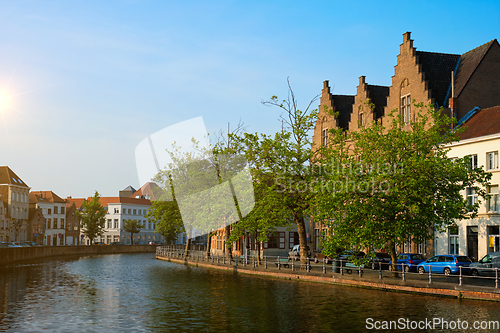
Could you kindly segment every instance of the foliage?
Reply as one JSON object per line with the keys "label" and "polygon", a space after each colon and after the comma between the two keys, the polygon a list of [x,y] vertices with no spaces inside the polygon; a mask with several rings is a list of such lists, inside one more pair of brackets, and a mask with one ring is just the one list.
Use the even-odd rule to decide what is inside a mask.
{"label": "foliage", "polygon": [[[287,99],[279,102],[278,97],[274,96],[264,104],[280,108],[285,114],[281,117],[283,129],[273,135],[244,133],[243,135],[233,137],[237,145],[237,151],[243,154],[250,164],[254,186],[256,200],[254,209],[251,213],[236,225],[232,235],[240,234],[242,230],[260,230],[258,241],[266,241],[269,232],[283,226],[291,227],[295,225],[298,229],[300,245],[302,249],[307,249],[305,221],[312,197],[312,193],[304,190],[303,186],[313,181],[313,176],[308,169],[309,162],[313,156],[311,148],[310,132],[314,129],[317,111],[309,109],[317,97],[310,101],[305,110],[300,110],[291,87],[288,82],[289,94]],[[304,262],[308,251],[300,251]]]}
{"label": "foliage", "polygon": [[396,260],[396,247],[410,240],[420,243],[432,238],[435,231],[444,231],[457,220],[475,217],[479,203],[470,205],[462,193],[467,187],[474,187],[479,196],[485,197],[485,189],[491,176],[481,168],[471,169],[469,158],[448,159],[446,145],[458,140],[457,131],[452,130],[452,120],[430,106],[426,108],[421,103],[412,110],[419,109],[415,121],[405,124],[401,116],[392,113],[388,118],[388,126],[384,127],[380,122],[374,122],[356,131],[345,133],[339,130],[332,130],[328,147],[320,147],[321,156],[315,166],[320,177],[315,186],[314,218],[318,221],[323,221],[332,230],[326,237],[324,254],[335,255],[338,248],[357,248],[362,249],[387,248],[395,264]]}
{"label": "foliage", "polygon": [[134,220],[128,219],[126,220],[124,220],[123,229],[126,233],[127,232],[131,234],[131,242],[132,246],[134,243],[133,239],[133,235],[139,233],[142,227],[143,228],[144,228],[144,224],[143,226],[138,220]]}
{"label": "foliage", "polygon": [[102,236],[104,234],[105,224],[105,217],[107,213],[105,209],[99,201],[100,197],[99,193],[96,191],[90,202],[86,200],[83,201],[80,211],[76,210],[76,215],[80,221],[81,229],[83,234],[90,239],[91,246],[93,244],[93,240],[98,236]]}
{"label": "foliage", "polygon": [[149,222],[157,224],[155,232],[160,234],[164,237],[166,244],[174,244],[179,233],[184,232],[184,229],[180,212],[176,201],[153,201],[152,204],[145,217],[147,218]]}

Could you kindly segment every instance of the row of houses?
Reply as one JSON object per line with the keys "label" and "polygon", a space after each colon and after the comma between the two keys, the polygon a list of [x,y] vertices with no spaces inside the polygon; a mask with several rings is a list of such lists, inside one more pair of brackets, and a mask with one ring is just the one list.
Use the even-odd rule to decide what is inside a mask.
{"label": "row of houses", "polygon": [[[0,242],[23,242],[27,241],[46,246],[79,245],[90,245],[90,240],[83,235],[76,213],[81,207],[84,200],[88,200],[92,198],[75,198],[69,197],[64,199],[51,191],[34,191],[12,170],[7,166],[0,166]],[[119,242],[127,245],[132,243],[131,235],[123,230],[125,220],[137,220],[144,226],[138,234],[134,235],[134,243],[145,244],[152,242],[158,243],[165,241],[160,234],[155,233],[156,223],[150,222],[145,216],[151,205],[150,195],[143,193],[151,184],[147,184],[137,191],[130,186],[119,192],[118,197],[101,197],[100,202],[107,211],[104,234],[93,241],[108,244]]]}
{"label": "row of houses", "polygon": [[[498,154],[500,147],[500,46],[497,40],[493,40],[463,54],[455,54],[419,51],[415,48],[410,32],[405,32],[403,38],[391,85],[387,86],[368,84],[365,76],[360,76],[356,95],[332,95],[328,80],[324,81],[318,114],[313,137],[314,146],[327,145],[329,129],[341,128],[347,131],[356,131],[374,121],[384,124],[391,111],[396,110],[407,123],[415,119],[416,113],[412,101],[422,102],[426,105],[430,104],[437,108],[443,108],[444,113],[457,119],[460,126],[466,126],[466,130],[460,136],[460,142],[450,145],[449,158],[472,156],[473,166],[482,166],[492,174],[491,185],[487,190],[488,199],[481,202],[478,218],[457,221],[458,228],[451,228],[445,233],[435,234],[435,239],[423,244],[416,244],[410,241],[401,247],[400,252],[418,252],[428,256],[445,253],[466,255],[476,260],[493,251],[500,251],[500,206],[498,200],[500,177]],[[310,229],[314,230],[313,248],[318,249],[324,227],[320,223],[313,221]],[[477,195],[471,187],[462,193],[472,202],[477,202]],[[334,117],[326,111],[325,107],[337,112]],[[367,107],[367,100],[374,104],[373,108]]]}

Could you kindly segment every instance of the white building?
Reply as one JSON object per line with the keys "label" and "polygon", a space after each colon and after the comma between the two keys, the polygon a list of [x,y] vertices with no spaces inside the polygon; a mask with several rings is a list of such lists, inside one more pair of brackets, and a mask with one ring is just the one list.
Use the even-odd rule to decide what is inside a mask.
{"label": "white building", "polygon": [[[144,226],[138,234],[134,234],[134,244],[147,244],[150,242],[163,242],[164,240],[160,234],[154,232],[157,224],[149,222],[145,216],[151,205],[151,201],[141,197],[136,198],[132,195],[135,190],[130,187],[131,190],[126,189],[120,192],[120,197],[100,197],[100,204],[107,210],[105,226],[105,231],[103,235],[96,238],[93,242],[100,242],[106,244],[111,244],[115,242],[120,242],[123,244],[128,245],[132,243],[131,237],[130,233],[124,231],[123,227],[126,220],[136,220]],[[82,244],[90,245],[90,239],[83,237]],[[82,203],[77,199],[72,199],[76,202]]]}
{"label": "white building", "polygon": [[32,191],[29,195],[30,208],[42,208],[42,214],[46,220],[45,231],[44,245],[51,246],[57,246],[66,245],[66,200],[61,198],[51,191]]}
{"label": "white building", "polygon": [[448,154],[449,158],[471,156],[472,167],[483,166],[485,170],[492,174],[491,185],[486,191],[489,195],[485,201],[480,199],[471,187],[463,193],[471,203],[480,202],[480,207],[476,218],[457,221],[458,228],[448,230],[448,232],[436,235],[436,254],[457,254],[466,255],[475,260],[481,259],[485,255],[490,252],[500,251],[500,203],[498,199],[500,180],[499,158],[500,142],[500,106],[479,110],[465,123],[467,127],[466,131],[460,135],[461,140],[451,145],[451,149]]}

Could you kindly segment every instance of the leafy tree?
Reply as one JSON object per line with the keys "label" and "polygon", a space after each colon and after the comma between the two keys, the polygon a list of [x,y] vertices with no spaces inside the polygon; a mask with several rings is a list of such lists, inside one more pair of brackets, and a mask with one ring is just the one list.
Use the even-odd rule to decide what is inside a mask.
{"label": "leafy tree", "polygon": [[135,234],[139,233],[141,228],[144,228],[144,224],[143,226],[138,220],[134,220],[128,219],[129,220],[124,220],[123,229],[125,232],[129,232],[131,235],[131,244],[134,245],[133,236]]}
{"label": "leafy tree", "polygon": [[396,266],[396,247],[410,240],[420,243],[433,238],[434,232],[442,231],[455,224],[456,220],[476,217],[478,203],[471,205],[461,192],[468,187],[474,187],[480,196],[485,197],[485,189],[491,176],[481,168],[471,169],[468,157],[452,160],[448,158],[446,145],[458,140],[457,131],[452,130],[453,121],[439,110],[419,104],[414,109],[419,109],[415,121],[408,124],[394,112],[389,116],[386,127],[379,122],[374,122],[356,131],[345,133],[340,130],[331,130],[332,139],[328,147],[320,147],[321,157],[317,159],[315,166],[317,173],[321,176],[315,186],[316,193],[313,214],[317,221],[322,221],[331,228],[324,242],[326,255],[334,256],[338,248],[354,247],[359,249],[386,248],[391,255],[394,270]]}
{"label": "leafy tree", "polygon": [[80,211],[76,210],[76,215],[80,221],[82,233],[90,239],[90,244],[92,245],[95,238],[104,234],[105,226],[105,217],[107,213],[105,209],[99,201],[100,197],[99,193],[96,191],[90,202],[86,200],[83,201]]}
{"label": "leafy tree", "polygon": [[180,212],[176,201],[153,201],[151,206],[146,215],[148,221],[156,224],[156,229],[155,231],[163,236],[167,244],[174,244],[179,233],[184,232],[184,229]]}
{"label": "leafy tree", "polygon": [[317,97],[311,100],[305,110],[300,110],[297,105],[297,100],[288,81],[289,97],[281,102],[276,95],[263,104],[280,108],[285,113],[282,117],[282,130],[272,135],[245,133],[241,136],[234,136],[238,144],[238,149],[250,163],[256,196],[255,208],[250,215],[238,223],[246,224],[247,229],[260,231],[259,239],[263,241],[267,240],[268,232],[282,226],[296,226],[298,230],[299,242],[301,249],[301,263],[305,265],[308,252],[305,223],[313,196],[307,189],[309,183],[314,182],[314,175],[309,172],[308,165],[314,154],[311,148],[310,132],[314,129],[317,114],[317,110],[309,110]]}

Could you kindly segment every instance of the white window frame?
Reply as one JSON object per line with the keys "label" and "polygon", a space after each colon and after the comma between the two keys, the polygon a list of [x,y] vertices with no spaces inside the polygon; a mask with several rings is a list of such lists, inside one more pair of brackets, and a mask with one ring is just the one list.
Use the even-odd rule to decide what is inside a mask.
{"label": "white window frame", "polygon": [[487,212],[498,212],[499,210],[498,193],[499,195],[499,186],[497,185],[490,185],[488,187],[487,208]]}
{"label": "white window frame", "polygon": [[472,205],[478,203],[478,196],[474,187],[470,187],[466,188],[467,203],[468,205]]}
{"label": "white window frame", "polygon": [[486,170],[494,170],[498,169],[499,164],[498,163],[498,151],[492,151],[494,152],[490,152],[486,153]]}

